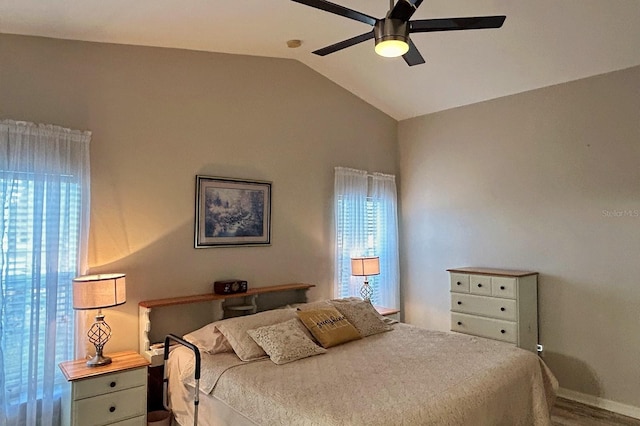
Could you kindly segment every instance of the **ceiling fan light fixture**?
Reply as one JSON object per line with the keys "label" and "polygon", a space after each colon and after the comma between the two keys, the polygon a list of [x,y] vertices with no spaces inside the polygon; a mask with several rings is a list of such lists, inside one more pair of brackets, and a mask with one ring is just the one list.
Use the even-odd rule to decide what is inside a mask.
{"label": "ceiling fan light fixture", "polygon": [[392,58],[401,56],[408,52],[409,46],[407,42],[403,40],[387,39],[389,40],[380,41],[376,43],[375,48],[375,52],[379,55],[385,57]]}
{"label": "ceiling fan light fixture", "polygon": [[406,21],[388,18],[377,21],[374,27],[375,45],[375,52],[379,55],[385,57],[398,57],[407,53],[409,49],[409,27]]}

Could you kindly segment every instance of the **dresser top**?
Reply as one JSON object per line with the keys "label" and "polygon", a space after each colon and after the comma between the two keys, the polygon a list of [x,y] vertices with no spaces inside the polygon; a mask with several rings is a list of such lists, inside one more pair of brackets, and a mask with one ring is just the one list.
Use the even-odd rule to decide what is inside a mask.
{"label": "dresser top", "polygon": [[523,277],[533,275],[537,275],[539,272],[525,271],[513,270],[501,269],[478,267],[462,267],[460,268],[455,268],[447,269],[448,272],[481,275],[501,276],[508,277]]}
{"label": "dresser top", "polygon": [[148,361],[136,352],[132,351],[121,352],[108,354],[106,355],[112,358],[112,363],[104,366],[91,367],[86,365],[86,359],[62,362],[59,366],[65,377],[69,381],[84,379],[115,372],[142,367],[149,365]]}

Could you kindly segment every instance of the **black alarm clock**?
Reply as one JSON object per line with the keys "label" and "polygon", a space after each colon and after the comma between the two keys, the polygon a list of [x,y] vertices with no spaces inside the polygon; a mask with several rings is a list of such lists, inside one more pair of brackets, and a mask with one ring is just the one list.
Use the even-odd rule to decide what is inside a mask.
{"label": "black alarm clock", "polygon": [[223,295],[239,293],[243,293],[247,291],[248,287],[246,280],[240,280],[232,279],[230,280],[215,281],[213,287],[214,293]]}

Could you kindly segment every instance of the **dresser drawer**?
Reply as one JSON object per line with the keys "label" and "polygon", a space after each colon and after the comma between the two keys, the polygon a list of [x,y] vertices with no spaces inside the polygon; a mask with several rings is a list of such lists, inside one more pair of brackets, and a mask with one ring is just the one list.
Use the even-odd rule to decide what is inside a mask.
{"label": "dresser drawer", "polygon": [[469,293],[469,275],[465,274],[451,273],[450,277],[451,291],[454,292]]}
{"label": "dresser drawer", "polygon": [[73,412],[74,425],[81,426],[97,426],[110,424],[134,417],[144,416],[146,409],[146,386],[140,386],[76,401],[74,404],[74,414]]}
{"label": "dresser drawer", "polygon": [[469,277],[470,293],[482,295],[491,295],[491,276],[475,275],[470,275]]}
{"label": "dresser drawer", "polygon": [[138,386],[145,385],[147,380],[147,369],[144,367],[115,373],[107,374],[97,377],[76,381],[74,388],[72,398],[76,400],[104,394]]}
{"label": "dresser drawer", "polygon": [[458,313],[451,313],[451,330],[453,331],[475,335],[503,341],[511,343],[517,343],[517,327],[515,322],[506,321],[469,315]]}
{"label": "dresser drawer", "polygon": [[512,278],[502,277],[493,277],[491,284],[491,295],[497,297],[515,299],[517,298],[517,294],[516,279]]}
{"label": "dresser drawer", "polygon": [[470,314],[481,315],[494,318],[515,321],[517,320],[517,305],[515,300],[506,299],[483,296],[479,296],[468,294],[457,294],[453,293],[451,296],[451,311]]}

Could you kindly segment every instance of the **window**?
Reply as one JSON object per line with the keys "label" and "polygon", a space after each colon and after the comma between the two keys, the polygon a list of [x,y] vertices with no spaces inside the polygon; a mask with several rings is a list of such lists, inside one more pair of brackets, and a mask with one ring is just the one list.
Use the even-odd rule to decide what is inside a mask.
{"label": "window", "polygon": [[335,271],[335,297],[359,296],[364,277],[351,277],[350,258],[362,256],[378,256],[380,260],[380,275],[369,277],[369,283],[373,290],[372,303],[376,305],[393,308],[399,307],[399,280],[396,191],[394,176],[377,173],[370,175],[364,171],[336,167],[335,174],[336,273]]}
{"label": "window", "polygon": [[58,363],[74,358],[74,312],[72,308],[72,279],[80,272],[86,250],[88,207],[88,134],[55,127],[8,121],[0,121],[0,269],[0,425],[51,425],[59,423],[61,390],[65,380],[58,368]]}

